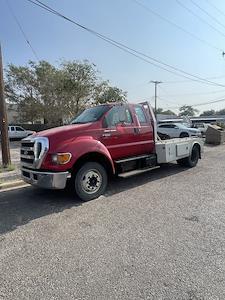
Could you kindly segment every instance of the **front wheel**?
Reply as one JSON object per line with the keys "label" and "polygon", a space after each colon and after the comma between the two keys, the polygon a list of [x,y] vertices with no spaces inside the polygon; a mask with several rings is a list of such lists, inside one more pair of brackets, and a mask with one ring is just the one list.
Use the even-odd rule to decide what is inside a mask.
{"label": "front wheel", "polygon": [[103,194],[105,191],[107,186],[108,178],[107,173],[104,167],[100,164],[96,162],[87,162],[79,169],[75,176],[75,190],[78,196],[84,201],[88,201],[96,198]]}
{"label": "front wheel", "polygon": [[191,155],[189,157],[178,160],[177,159],[177,163],[181,165],[182,166],[188,167],[191,168],[196,166],[198,162],[200,155],[199,151],[199,147],[195,145],[192,149]]}

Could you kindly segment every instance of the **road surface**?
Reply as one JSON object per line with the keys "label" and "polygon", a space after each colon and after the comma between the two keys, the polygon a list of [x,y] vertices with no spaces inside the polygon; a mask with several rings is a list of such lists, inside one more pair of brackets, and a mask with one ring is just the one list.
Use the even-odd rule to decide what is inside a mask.
{"label": "road surface", "polygon": [[105,196],[84,204],[65,192],[44,191],[29,187],[0,193],[0,299],[130,299],[191,299],[225,299],[225,145],[213,148],[207,148],[205,155],[196,168],[184,169],[175,164],[127,179],[117,179],[112,182]]}

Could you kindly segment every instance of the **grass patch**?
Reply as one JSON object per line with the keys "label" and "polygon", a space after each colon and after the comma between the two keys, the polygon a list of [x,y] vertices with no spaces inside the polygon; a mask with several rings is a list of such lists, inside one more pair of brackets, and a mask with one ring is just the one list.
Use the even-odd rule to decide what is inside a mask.
{"label": "grass patch", "polygon": [[14,171],[16,167],[14,166],[16,165],[11,164],[9,165],[5,168],[4,169],[2,165],[0,165],[0,173],[5,172]]}

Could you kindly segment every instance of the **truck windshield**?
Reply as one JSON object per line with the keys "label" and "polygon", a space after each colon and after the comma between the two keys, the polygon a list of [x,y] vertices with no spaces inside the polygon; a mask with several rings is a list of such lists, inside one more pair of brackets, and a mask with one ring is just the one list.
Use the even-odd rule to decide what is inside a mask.
{"label": "truck windshield", "polygon": [[106,105],[101,105],[95,107],[89,108],[85,110],[77,117],[71,121],[71,124],[82,124],[92,122],[94,122],[98,120],[102,117],[105,112],[109,110],[110,106]]}

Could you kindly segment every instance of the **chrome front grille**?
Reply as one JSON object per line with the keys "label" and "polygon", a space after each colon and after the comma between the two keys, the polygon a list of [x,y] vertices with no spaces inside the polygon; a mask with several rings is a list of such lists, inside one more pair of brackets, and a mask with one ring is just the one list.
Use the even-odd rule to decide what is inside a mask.
{"label": "chrome front grille", "polygon": [[21,149],[20,154],[21,160],[21,164],[31,166],[33,166],[35,158],[34,149],[34,143],[36,142],[28,140],[25,140],[21,142]]}
{"label": "chrome front grille", "polygon": [[21,146],[20,156],[21,158],[21,166],[37,169],[39,169],[44,158],[49,148],[49,145],[48,138],[43,137],[39,137],[33,138],[30,137],[23,140],[22,139]]}

